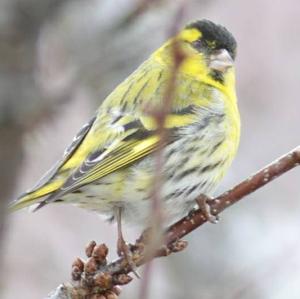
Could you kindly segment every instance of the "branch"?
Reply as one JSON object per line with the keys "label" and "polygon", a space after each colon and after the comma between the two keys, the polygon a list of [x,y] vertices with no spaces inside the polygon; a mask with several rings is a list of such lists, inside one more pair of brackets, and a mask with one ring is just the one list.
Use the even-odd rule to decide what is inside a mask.
{"label": "branch", "polygon": [[[128,275],[132,270],[126,260],[122,258],[108,264],[106,260],[108,250],[104,244],[98,245],[91,243],[86,250],[87,255],[89,258],[85,264],[79,258],[74,262],[72,270],[73,284],[62,285],[58,287],[55,294],[49,298],[53,299],[72,298],[117,298],[119,290],[116,292],[116,285],[122,285],[130,282],[132,278]],[[217,215],[246,196],[267,184],[279,176],[300,165],[300,145],[280,158],[268,165],[233,188],[208,202],[213,215]],[[181,251],[188,244],[180,239],[199,227],[207,221],[204,213],[199,209],[192,211],[185,217],[168,228],[165,235],[164,246],[156,252],[156,257],[166,256],[173,252]],[[137,267],[146,263],[150,258],[145,256],[145,245],[147,238],[147,233],[145,231],[132,247],[133,251],[133,259]],[[106,295],[94,295],[100,292]],[[80,297],[81,295],[90,297]]]}

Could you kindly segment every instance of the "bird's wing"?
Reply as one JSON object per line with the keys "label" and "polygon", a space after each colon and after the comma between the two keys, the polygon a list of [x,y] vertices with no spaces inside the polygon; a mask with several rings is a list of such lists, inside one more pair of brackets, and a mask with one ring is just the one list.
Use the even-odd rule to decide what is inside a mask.
{"label": "bird's wing", "polygon": [[[61,187],[42,202],[39,207],[56,200],[65,194],[69,193],[79,188],[84,185],[91,183],[105,176],[118,170],[118,169],[126,167],[149,154],[155,150],[158,144],[159,138],[156,131],[148,130],[144,127],[141,121],[134,119],[128,115],[126,118],[128,122],[122,125],[124,131],[121,133],[116,133],[114,137],[110,136],[110,142],[104,147],[94,149],[79,166],[75,171],[71,172],[69,176]],[[76,156],[73,158],[77,159]]]}

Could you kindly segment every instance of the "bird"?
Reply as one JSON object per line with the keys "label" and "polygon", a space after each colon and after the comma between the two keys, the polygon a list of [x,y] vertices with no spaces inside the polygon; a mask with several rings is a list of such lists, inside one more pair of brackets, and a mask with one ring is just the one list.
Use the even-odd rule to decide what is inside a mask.
{"label": "bird", "polygon": [[[51,203],[69,203],[105,215],[110,219],[145,226],[151,219],[151,201],[153,181],[155,177],[155,161],[161,139],[158,121],[154,111],[162,111],[172,81],[172,98],[162,126],[168,135],[161,148],[162,156],[160,198],[166,223],[174,222],[189,212],[195,205],[195,200],[199,194],[211,196],[229,168],[237,152],[240,138],[240,118],[237,103],[234,62],[236,57],[237,42],[233,36],[225,27],[208,20],[197,20],[188,24],[171,37],[106,97],[94,115],[80,130],[64,153],[62,157],[40,180],[34,187],[23,194],[9,206],[9,210],[14,211],[34,205],[37,210]],[[176,59],[173,52],[176,45],[184,57],[175,70]],[[175,75],[175,81],[170,79]],[[123,237],[119,230],[121,241]]]}

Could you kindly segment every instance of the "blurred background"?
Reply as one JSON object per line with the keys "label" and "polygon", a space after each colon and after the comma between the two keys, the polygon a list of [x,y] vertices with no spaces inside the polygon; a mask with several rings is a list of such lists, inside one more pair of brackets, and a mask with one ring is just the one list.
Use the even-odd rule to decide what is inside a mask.
{"label": "blurred background", "polygon": [[[0,7],[0,206],[0,257],[1,261],[0,282],[0,298],[42,299],[61,282],[69,281],[71,264],[76,256],[84,257],[84,247],[91,239],[104,242],[114,249],[116,238],[116,227],[107,224],[95,214],[70,206],[48,206],[34,214],[24,211],[4,216],[3,205],[31,186],[62,154],[64,149],[108,93],[166,39],[178,7],[179,1],[148,1],[147,9],[137,0],[0,0]],[[299,185],[300,169],[295,169],[224,212],[218,225],[207,224],[188,236],[189,246],[184,252],[155,261],[150,286],[150,298],[231,299],[287,299],[300,298],[300,194]],[[299,131],[300,121],[299,77],[300,55],[300,3],[296,0],[254,0],[250,1],[228,0],[186,0],[185,13],[180,25],[195,19],[206,18],[225,25],[235,36],[239,45],[237,63],[237,88],[242,121],[241,144],[237,158],[218,192],[225,190],[300,143]],[[123,289],[121,298],[137,298],[140,281],[136,279]],[[134,228],[126,228],[126,238],[133,242],[140,231]],[[115,253],[111,252],[110,258],[115,258]]]}

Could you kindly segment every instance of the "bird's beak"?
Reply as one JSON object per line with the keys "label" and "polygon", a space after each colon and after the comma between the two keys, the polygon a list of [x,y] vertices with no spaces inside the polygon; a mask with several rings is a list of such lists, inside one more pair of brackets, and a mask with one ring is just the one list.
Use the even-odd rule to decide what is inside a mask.
{"label": "bird's beak", "polygon": [[213,54],[210,55],[209,62],[209,67],[214,70],[219,71],[223,73],[229,68],[232,67],[234,62],[232,58],[226,49],[216,50]]}

